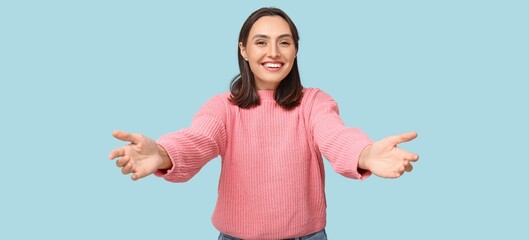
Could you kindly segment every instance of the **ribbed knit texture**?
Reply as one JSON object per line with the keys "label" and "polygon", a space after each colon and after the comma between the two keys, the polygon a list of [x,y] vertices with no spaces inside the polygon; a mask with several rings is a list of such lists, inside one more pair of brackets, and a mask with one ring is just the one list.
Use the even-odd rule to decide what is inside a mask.
{"label": "ribbed knit texture", "polygon": [[324,189],[324,173],[322,155],[329,161],[336,172],[350,178],[363,179],[369,176],[370,172],[358,170],[358,159],[362,150],[372,141],[359,129],[345,127],[339,115],[337,104],[329,95],[318,89],[304,89],[301,105],[292,110],[284,110],[274,100],[272,90],[259,90],[261,105],[250,109],[242,109],[228,102],[229,93],[217,95],[208,101],[195,116],[190,127],[161,137],[157,142],[166,150],[173,163],[173,168],[165,172],[160,171],[155,174],[173,182],[184,182],[190,179],[210,160],[220,155],[222,160],[222,166],[216,207],[212,219],[213,224],[219,231],[238,238],[259,240],[292,238],[307,235],[323,229],[326,224],[326,203]]}

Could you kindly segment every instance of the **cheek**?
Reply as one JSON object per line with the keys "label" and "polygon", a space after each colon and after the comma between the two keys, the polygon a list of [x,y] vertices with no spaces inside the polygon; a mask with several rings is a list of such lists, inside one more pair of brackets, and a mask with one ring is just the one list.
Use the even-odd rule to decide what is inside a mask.
{"label": "cheek", "polygon": [[249,65],[250,69],[252,72],[256,72],[259,71],[260,67],[260,66],[257,62],[253,61],[249,61]]}
{"label": "cheek", "polygon": [[266,52],[262,49],[260,49],[256,47],[251,46],[247,48],[246,54],[249,59],[257,60],[263,56]]}
{"label": "cheek", "polygon": [[296,56],[296,51],[294,50],[290,50],[290,49],[288,50],[283,53],[285,58],[290,62],[293,62],[295,60]]}

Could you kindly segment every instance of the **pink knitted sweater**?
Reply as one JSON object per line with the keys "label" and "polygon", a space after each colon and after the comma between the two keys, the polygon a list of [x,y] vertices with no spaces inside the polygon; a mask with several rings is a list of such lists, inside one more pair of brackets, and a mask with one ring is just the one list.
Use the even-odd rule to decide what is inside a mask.
{"label": "pink knitted sweater", "polygon": [[335,171],[348,178],[363,179],[369,176],[371,172],[361,171],[357,168],[360,152],[372,141],[361,130],[344,126],[338,112],[337,104],[329,95],[318,89],[305,88],[300,106],[292,110],[284,110],[274,100],[272,90],[258,90],[261,101],[259,106],[248,109],[243,109],[229,102],[229,93],[217,95],[204,104],[194,118],[190,127],[161,137],[157,141],[167,152],[173,163],[173,168],[167,171],[160,171],[155,174],[173,182],[184,182],[190,179],[210,160],[220,155],[222,160],[217,203],[212,218],[213,225],[223,233],[243,239],[279,239],[303,236],[322,230],[326,224],[326,202],[324,190],[324,166],[322,160],[322,154],[331,164]]}

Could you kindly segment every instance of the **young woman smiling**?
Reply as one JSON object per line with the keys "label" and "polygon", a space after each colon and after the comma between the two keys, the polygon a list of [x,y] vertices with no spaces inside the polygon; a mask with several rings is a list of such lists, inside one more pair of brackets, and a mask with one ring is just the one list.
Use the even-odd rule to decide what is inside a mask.
{"label": "young woman smiling", "polygon": [[397,144],[415,139],[417,134],[413,132],[389,137],[373,142],[359,129],[344,126],[339,114],[336,102],[322,90],[302,87],[296,59],[299,37],[295,25],[284,12],[276,8],[262,8],[251,14],[241,28],[238,46],[238,55],[240,74],[232,80],[231,91],[215,96],[202,106],[189,128],[165,135],[155,141],[143,135],[117,131],[112,132],[115,138],[132,143],[114,150],[110,154],[110,159],[120,158],[115,162],[125,175],[132,173],[133,181],[154,174],[172,182],[184,182],[190,179],[210,160],[220,155],[222,163],[217,202],[212,219],[214,226],[221,232],[218,239],[306,239],[317,240],[326,239],[326,205],[324,187],[324,173],[322,155],[329,161],[336,172],[348,178],[364,179],[373,174],[385,178],[396,178],[413,169],[411,163],[418,160],[418,155],[400,149]]}

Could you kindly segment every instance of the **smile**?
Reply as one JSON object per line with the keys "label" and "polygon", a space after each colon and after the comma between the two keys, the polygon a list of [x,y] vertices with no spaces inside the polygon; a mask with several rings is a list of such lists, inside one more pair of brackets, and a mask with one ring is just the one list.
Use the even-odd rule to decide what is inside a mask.
{"label": "smile", "polygon": [[263,65],[262,66],[266,68],[267,70],[272,71],[276,71],[280,69],[284,64],[279,62],[266,62],[261,64]]}

